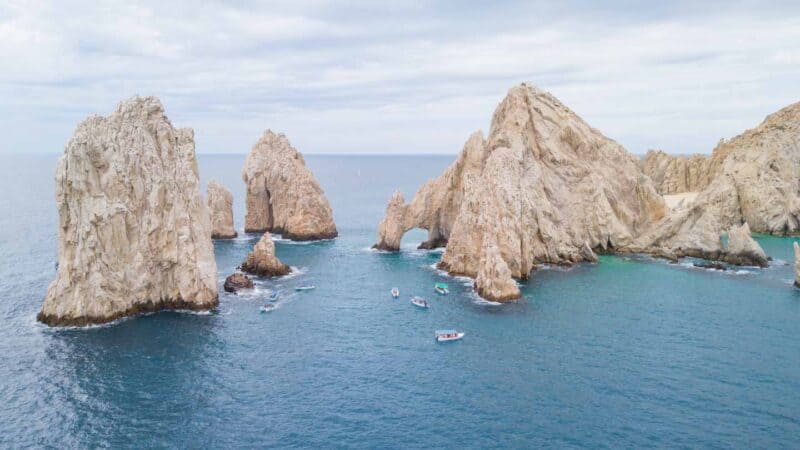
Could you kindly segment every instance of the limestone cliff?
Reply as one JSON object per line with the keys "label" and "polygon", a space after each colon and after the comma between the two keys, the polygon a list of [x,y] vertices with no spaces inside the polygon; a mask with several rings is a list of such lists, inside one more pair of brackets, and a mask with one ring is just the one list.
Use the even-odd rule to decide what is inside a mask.
{"label": "limestone cliff", "polygon": [[316,240],[336,237],[338,233],[334,222],[331,208],[319,184],[307,167],[301,154],[293,148],[285,136],[267,130],[248,154],[242,172],[243,179],[247,186],[245,232],[271,231],[291,240]]}
{"label": "limestone cliff", "polygon": [[282,263],[275,255],[275,245],[269,232],[265,232],[252,251],[241,265],[241,270],[248,273],[266,277],[280,276],[285,275],[291,272],[291,268],[287,265]]}
{"label": "limestone cliff", "polygon": [[709,183],[709,171],[710,159],[703,155],[693,155],[689,157],[678,155],[673,156],[659,150],[649,150],[641,162],[642,170],[651,178],[659,192],[664,195],[698,191],[704,189]]}
{"label": "limestone cliff", "polygon": [[495,112],[488,137],[484,139],[479,132],[471,136],[456,161],[441,176],[421,186],[409,205],[400,205],[402,197],[393,197],[378,233],[378,247],[397,250],[403,232],[416,227],[428,230],[428,243],[447,244],[440,266],[451,273],[476,277],[476,290],[490,300],[507,300],[520,294],[500,295],[511,292],[512,277],[525,279],[537,265],[545,263],[564,264],[596,260],[596,252],[630,244],[637,235],[663,217],[666,212],[664,202],[649,179],[640,170],[638,161],[618,144],[591,127],[549,93],[523,84],[510,90]]}
{"label": "limestone cliff", "polygon": [[212,239],[230,239],[238,236],[233,224],[233,213],[232,209],[233,201],[233,197],[230,191],[225,187],[215,181],[210,181],[207,186],[208,204],[211,219],[212,235]]}
{"label": "limestone cliff", "polygon": [[166,116],[159,100],[153,97],[134,97],[124,102],[108,117],[93,116],[82,122],[68,142],[56,172],[56,197],[59,219],[59,263],[56,278],[49,286],[38,320],[50,325],[82,325],[107,322],[124,316],[170,308],[203,310],[215,307],[218,302],[216,267],[211,239],[211,228],[208,211],[199,191],[198,174],[192,129],[175,129]]}

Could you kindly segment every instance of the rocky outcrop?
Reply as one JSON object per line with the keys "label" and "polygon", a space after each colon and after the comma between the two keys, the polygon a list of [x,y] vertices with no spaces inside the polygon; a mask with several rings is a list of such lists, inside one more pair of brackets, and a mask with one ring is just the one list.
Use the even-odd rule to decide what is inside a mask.
{"label": "rocky outcrop", "polygon": [[279,261],[275,254],[275,245],[269,232],[265,232],[241,266],[242,271],[256,275],[266,277],[282,276],[290,273],[291,270],[289,266]]}
{"label": "rocky outcrop", "polygon": [[796,287],[800,287],[800,245],[796,242],[794,242],[793,245],[795,261],[794,265],[795,271],[795,279],[794,284]]}
{"label": "rocky outcrop", "polygon": [[395,194],[379,229],[377,247],[397,250],[402,233],[412,228],[428,229],[428,242],[447,243],[440,267],[451,273],[474,277],[477,291],[490,300],[508,300],[514,278],[526,278],[538,264],[570,264],[597,259],[596,252],[609,251],[631,243],[635,237],[665,215],[666,206],[649,179],[641,172],[638,161],[618,144],[591,127],[550,94],[524,84],[510,90],[495,112],[489,135],[485,140],[480,132],[473,134],[456,160],[442,175],[421,187],[408,205],[399,205],[402,198]]}
{"label": "rocky outcrop", "polygon": [[[673,223],[688,219],[686,231],[694,227],[694,222],[699,221],[706,225],[714,223],[716,232],[746,222],[754,232],[782,235],[791,235],[800,232],[800,184],[797,177],[800,172],[800,103],[795,103],[767,117],[759,126],[729,140],[721,140],[705,163],[705,176],[698,176],[700,191],[691,208],[693,212],[672,219]],[[650,163],[645,162],[645,166],[665,165],[663,161],[658,164],[654,162],[674,158],[667,155],[650,156]],[[645,169],[653,179],[658,179],[657,171]]]}
{"label": "rocky outcrop", "polygon": [[750,228],[746,222],[740,226],[731,228],[728,232],[728,242],[722,259],[727,262],[737,265],[747,265],[763,267],[768,267],[768,258],[766,254],[759,244],[752,238]]}
{"label": "rocky outcrop", "polygon": [[247,186],[245,232],[259,232],[268,231],[280,234],[285,238],[293,240],[312,240],[333,238],[338,234],[333,218],[331,208],[319,184],[306,166],[302,155],[292,146],[284,135],[267,130],[257,142],[247,157],[242,172],[243,179]]}
{"label": "rocky outcrop", "polygon": [[660,150],[649,150],[641,162],[641,167],[645,174],[651,178],[659,192],[664,195],[700,191],[709,185],[709,158],[703,155],[693,155],[688,157],[680,155],[670,155]]}
{"label": "rocky outcrop", "polygon": [[255,286],[251,279],[244,274],[240,273],[234,273],[226,278],[223,286],[225,291],[228,292],[234,293],[240,290],[247,289],[251,289]]}
{"label": "rocky outcrop", "polygon": [[230,191],[225,187],[215,181],[210,181],[207,186],[208,200],[208,207],[210,214],[213,239],[231,239],[237,237],[233,222],[233,213],[232,209],[233,201],[233,197]]}
{"label": "rocky outcrop", "polygon": [[474,284],[475,289],[481,297],[494,300],[499,302],[513,300],[520,297],[520,291],[518,286],[511,276],[511,272],[507,264],[503,259],[497,246],[493,241],[487,239],[484,244],[478,271]]}
{"label": "rocky outcrop", "polygon": [[[707,184],[691,203],[675,210],[636,239],[627,250],[650,252],[659,247],[670,249],[679,256],[693,256],[710,259],[721,259],[741,263],[764,266],[761,248],[743,259],[733,256],[722,245],[720,238],[722,232],[745,223],[755,232],[783,235],[800,233],[800,186],[797,175],[800,171],[800,103],[796,103],[768,116],[761,125],[730,140],[720,142],[707,162]],[[759,246],[754,241],[747,246]]]}
{"label": "rocky outcrop", "polygon": [[56,172],[56,196],[59,219],[59,258],[56,279],[50,284],[38,320],[49,325],[83,325],[108,322],[125,316],[164,309],[208,310],[218,305],[216,266],[211,239],[211,227],[205,203],[200,194],[192,129],[175,129],[166,116],[159,100],[153,97],[134,97],[124,102],[108,117],[93,116],[82,122],[68,142]]}

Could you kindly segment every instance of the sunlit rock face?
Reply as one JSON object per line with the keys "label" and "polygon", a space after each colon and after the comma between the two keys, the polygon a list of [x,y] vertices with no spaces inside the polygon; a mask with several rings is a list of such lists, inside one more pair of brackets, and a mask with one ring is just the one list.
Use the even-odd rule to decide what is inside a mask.
{"label": "sunlit rock face", "polygon": [[59,219],[59,255],[57,276],[49,287],[38,319],[49,325],[82,325],[107,322],[129,315],[166,309],[207,310],[218,304],[216,266],[211,239],[211,226],[207,209],[199,190],[198,173],[192,129],[175,129],[166,116],[159,100],[153,97],[135,97],[119,104],[117,110],[108,117],[92,116],[81,123],[67,144],[56,171],[56,197]]}
{"label": "sunlit rock face", "polygon": [[207,189],[208,203],[208,207],[210,214],[213,239],[231,239],[237,237],[233,221],[233,197],[231,192],[225,187],[219,183],[213,180],[208,183]]}
{"label": "sunlit rock face", "polygon": [[279,234],[288,239],[301,241],[333,238],[338,235],[329,203],[316,179],[307,167],[301,154],[293,148],[285,136],[268,130],[257,142],[247,157],[242,172],[243,179],[247,186],[245,232],[259,232],[268,231]]}
{"label": "sunlit rock face", "polygon": [[457,159],[441,176],[426,183],[408,205],[400,205],[401,197],[394,196],[378,232],[378,247],[397,250],[401,233],[416,227],[429,230],[428,242],[447,243],[440,266],[451,273],[474,277],[477,292],[491,300],[504,301],[520,296],[512,278],[526,278],[538,264],[571,264],[582,261],[596,261],[596,254],[629,244],[636,235],[664,216],[667,208],[648,177],[644,176],[636,159],[618,144],[591,127],[549,93],[524,84],[511,89],[495,112],[487,139],[477,132],[471,136]]}
{"label": "sunlit rock face", "polygon": [[291,273],[291,268],[287,265],[282,263],[275,255],[275,245],[269,232],[265,232],[252,251],[241,265],[241,270],[248,273],[265,277],[272,277],[285,275]]}

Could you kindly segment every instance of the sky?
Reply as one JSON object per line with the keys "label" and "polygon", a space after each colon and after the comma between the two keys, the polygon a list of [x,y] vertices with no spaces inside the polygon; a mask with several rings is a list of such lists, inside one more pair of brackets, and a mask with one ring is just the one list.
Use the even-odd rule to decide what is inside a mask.
{"label": "sky", "polygon": [[759,124],[767,114],[800,100],[800,2],[647,2],[631,1],[475,2],[471,1],[339,2],[297,0],[285,2],[115,1],[2,1],[0,11],[0,153],[60,153],[79,122],[91,114],[109,115],[120,101],[137,94],[159,96],[173,125],[194,128],[198,153],[247,153],[266,128],[284,133],[302,153],[458,153],[471,132],[488,129],[493,110],[511,87],[525,81],[551,92],[593,126],[637,154],[655,147],[671,153],[709,153],[721,138],[729,138]]}

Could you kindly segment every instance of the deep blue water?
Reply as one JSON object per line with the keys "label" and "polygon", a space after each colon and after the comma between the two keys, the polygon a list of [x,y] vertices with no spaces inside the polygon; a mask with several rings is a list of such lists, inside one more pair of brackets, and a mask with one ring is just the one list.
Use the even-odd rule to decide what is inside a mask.
{"label": "deep blue water", "polygon": [[[44,156],[2,156],[0,166],[0,447],[368,447],[372,448],[619,447],[797,448],[800,444],[800,290],[792,288],[791,239],[766,237],[759,240],[776,261],[770,269],[719,273],[640,258],[602,257],[600,263],[540,271],[523,287],[524,300],[501,307],[475,299],[466,281],[450,279],[431,268],[441,254],[415,250],[425,233],[409,232],[398,255],[368,251],[389,196],[399,186],[408,199],[423,181],[438,174],[453,157],[307,156],[332,204],[340,234],[337,240],[306,245],[277,242],[278,257],[299,269],[297,276],[259,283],[257,292],[248,296],[221,295],[219,310],[209,315],[165,312],[89,329],[53,330],[37,324],[34,319],[53,274],[57,247],[53,178],[56,156]],[[234,191],[237,228],[243,227],[244,201],[240,170],[245,155],[200,155],[202,181],[216,178]],[[258,236],[215,243],[220,283],[246,255]],[[444,345],[433,343],[434,329],[451,326],[466,331],[465,340]],[[285,290],[276,312],[259,315],[258,306],[271,288]],[[407,301],[411,294],[424,294],[433,304],[429,311],[416,310]],[[451,284],[451,296],[435,297],[431,286],[439,280]],[[314,282],[317,290],[295,295],[292,286]],[[387,290],[396,284],[404,295],[392,301]]]}

